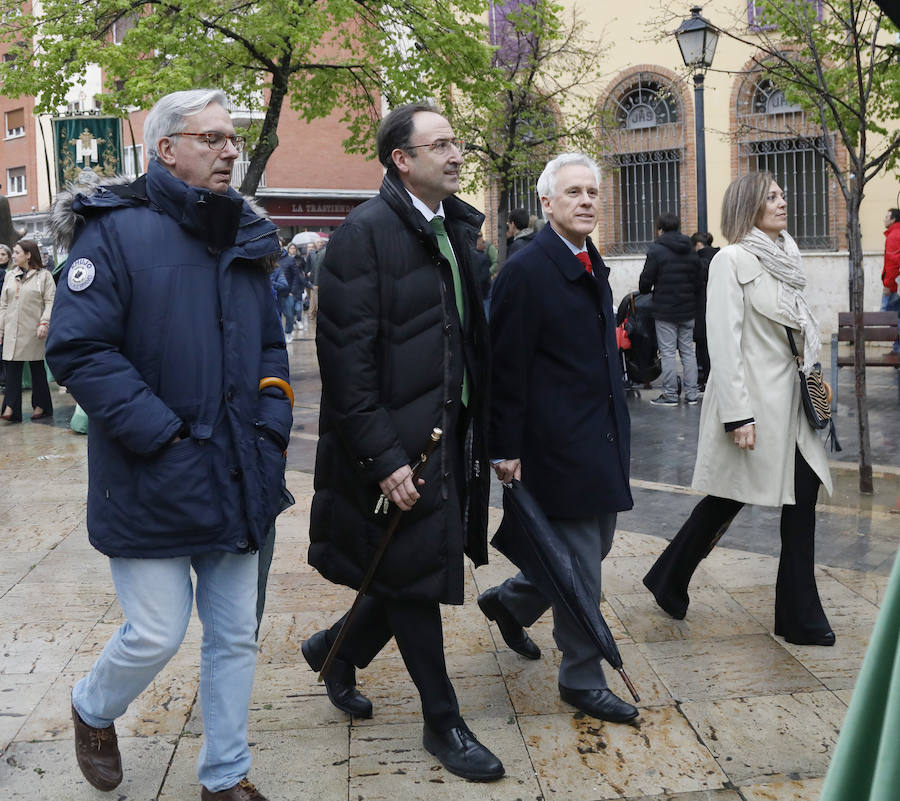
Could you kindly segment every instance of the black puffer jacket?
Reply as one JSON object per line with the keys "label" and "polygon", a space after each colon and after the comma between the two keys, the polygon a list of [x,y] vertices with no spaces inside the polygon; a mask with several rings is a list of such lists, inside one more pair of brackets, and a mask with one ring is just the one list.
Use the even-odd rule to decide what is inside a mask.
{"label": "black puffer jacket", "polygon": [[[309,562],[331,581],[357,588],[377,548],[387,517],[374,512],[380,493],[378,482],[417,456],[435,425],[445,430],[441,446],[425,466],[421,497],[412,511],[404,514],[370,591],[375,596],[463,603],[463,550],[479,565],[487,562],[486,525],[490,475],[483,427],[487,412],[487,327],[469,261],[484,216],[453,196],[443,201],[448,233],[460,266],[467,301],[465,335],[461,334],[449,264],[441,255],[432,228],[412,204],[399,178],[386,175],[379,195],[356,208],[331,238],[320,275],[317,344],[323,387],[314,494],[311,511]],[[458,426],[464,350],[470,378],[469,411],[474,422],[465,433]]]}
{"label": "black puffer jacket", "polygon": [[662,234],[649,248],[644,267],[639,280],[639,290],[642,294],[653,293],[653,314],[656,319],[675,323],[686,322],[697,317],[702,288],[701,277],[702,265],[688,236],[680,232],[670,231]]}

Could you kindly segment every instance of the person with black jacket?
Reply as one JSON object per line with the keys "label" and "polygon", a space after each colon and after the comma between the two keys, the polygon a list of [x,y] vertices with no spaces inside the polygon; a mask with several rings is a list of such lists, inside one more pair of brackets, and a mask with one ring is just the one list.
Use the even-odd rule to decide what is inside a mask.
{"label": "person with black jacket", "polygon": [[691,242],[701,262],[700,287],[700,294],[694,328],[695,351],[698,368],[698,391],[703,392],[709,376],[710,366],[706,329],[706,312],[707,286],[710,262],[720,248],[712,247],[713,235],[707,232],[696,232],[691,237]]}
{"label": "person with black jacket", "polygon": [[689,237],[680,232],[680,218],[675,214],[664,212],[657,217],[656,226],[658,237],[650,246],[642,273],[639,279],[639,289],[642,294],[653,293],[653,312],[662,367],[663,391],[651,404],[661,406],[675,406],[679,404],[675,355],[677,349],[681,359],[684,381],[685,398],[688,405],[698,404],[697,364],[693,344],[693,329],[700,296],[701,264]]}
{"label": "person with black jacket", "polygon": [[531,243],[535,235],[535,230],[530,224],[530,215],[526,208],[516,208],[509,213],[507,224],[507,258]]}
{"label": "person with black jacket", "polygon": [[[487,508],[490,483],[485,429],[487,413],[487,327],[470,260],[484,216],[456,197],[462,156],[449,122],[429,104],[411,104],[396,108],[381,122],[376,139],[379,159],[387,171],[378,195],[354,209],[330,239],[318,281],[321,289],[316,338],[322,385],[320,426],[310,524],[309,562],[328,580],[358,589],[387,525],[382,509],[398,507],[404,513],[337,654],[336,666],[323,679],[332,704],[354,716],[371,717],[373,704],[356,689],[355,669],[367,666],[393,636],[420,695],[424,720],[423,745],[451,772],[470,780],[487,781],[502,778],[504,766],[467,728],[446,670],[439,603],[464,603],[464,552],[478,565],[487,562]],[[304,641],[301,652],[313,670],[320,670],[344,619]],[[411,466],[437,426],[443,437],[414,484]]]}

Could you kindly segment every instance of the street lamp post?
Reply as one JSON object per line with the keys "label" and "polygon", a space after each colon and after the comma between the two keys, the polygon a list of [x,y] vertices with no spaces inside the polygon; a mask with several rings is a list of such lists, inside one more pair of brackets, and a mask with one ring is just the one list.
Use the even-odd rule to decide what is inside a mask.
{"label": "street lamp post", "polygon": [[694,71],[696,162],[697,200],[697,225],[699,231],[707,231],[706,160],[705,145],[704,82],[706,71],[712,64],[718,38],[718,31],[711,23],[700,15],[702,8],[694,5],[691,9],[691,17],[683,21],[675,34],[685,65]]}

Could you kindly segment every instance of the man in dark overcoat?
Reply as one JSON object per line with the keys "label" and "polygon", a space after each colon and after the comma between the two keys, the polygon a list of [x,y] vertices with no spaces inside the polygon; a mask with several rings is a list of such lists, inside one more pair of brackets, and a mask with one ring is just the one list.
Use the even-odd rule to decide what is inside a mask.
{"label": "man in dark overcoat", "polygon": [[[629,485],[630,419],[625,400],[615,338],[615,317],[607,268],[588,236],[596,224],[599,201],[599,171],[593,160],[581,154],[567,153],[549,162],[539,179],[537,188],[548,224],[541,229],[530,246],[511,257],[495,281],[491,313],[492,373],[489,448],[496,473],[503,482],[520,478],[534,496],[562,541],[573,551],[586,572],[584,578],[599,602],[601,595],[601,562],[611,548],[617,512],[633,507]],[[560,698],[595,718],[620,722],[632,720],[638,711],[608,689],[601,665],[601,653],[563,608],[554,607],[554,637],[562,655],[559,676]],[[496,622],[508,646],[525,657],[538,658],[541,652],[525,632],[551,605],[536,587],[520,573],[481,595],[479,605],[488,618]]]}
{"label": "man in dark overcoat", "polygon": [[[464,551],[479,565],[487,561],[486,530],[489,475],[484,424],[487,407],[487,326],[469,262],[484,216],[452,195],[458,187],[462,153],[448,121],[429,105],[414,104],[396,108],[381,123],[377,137],[378,157],[387,170],[379,195],[355,209],[330,239],[319,280],[320,293],[316,341],[322,381],[321,415],[311,516],[309,560],[328,580],[358,588],[382,536],[386,518],[381,496],[405,513],[325,682],[329,697],[337,707],[355,716],[370,717],[373,705],[355,687],[355,668],[365,667],[393,636],[421,697],[424,721],[423,745],[452,772],[475,781],[501,778],[504,766],[465,726],[445,666],[439,603],[462,604],[464,593]],[[313,670],[319,670],[340,628],[340,621],[303,642],[303,654]],[[437,426],[444,432],[438,449],[426,463],[419,485],[413,483],[411,466]]]}

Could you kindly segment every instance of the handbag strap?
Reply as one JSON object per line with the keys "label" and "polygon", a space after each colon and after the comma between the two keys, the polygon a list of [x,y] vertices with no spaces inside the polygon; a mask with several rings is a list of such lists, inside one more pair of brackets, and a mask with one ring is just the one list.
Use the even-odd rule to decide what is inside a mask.
{"label": "handbag strap", "polygon": [[797,362],[799,367],[801,362],[795,342],[792,331],[788,326],[784,326],[786,331],[790,347],[794,358]]}

